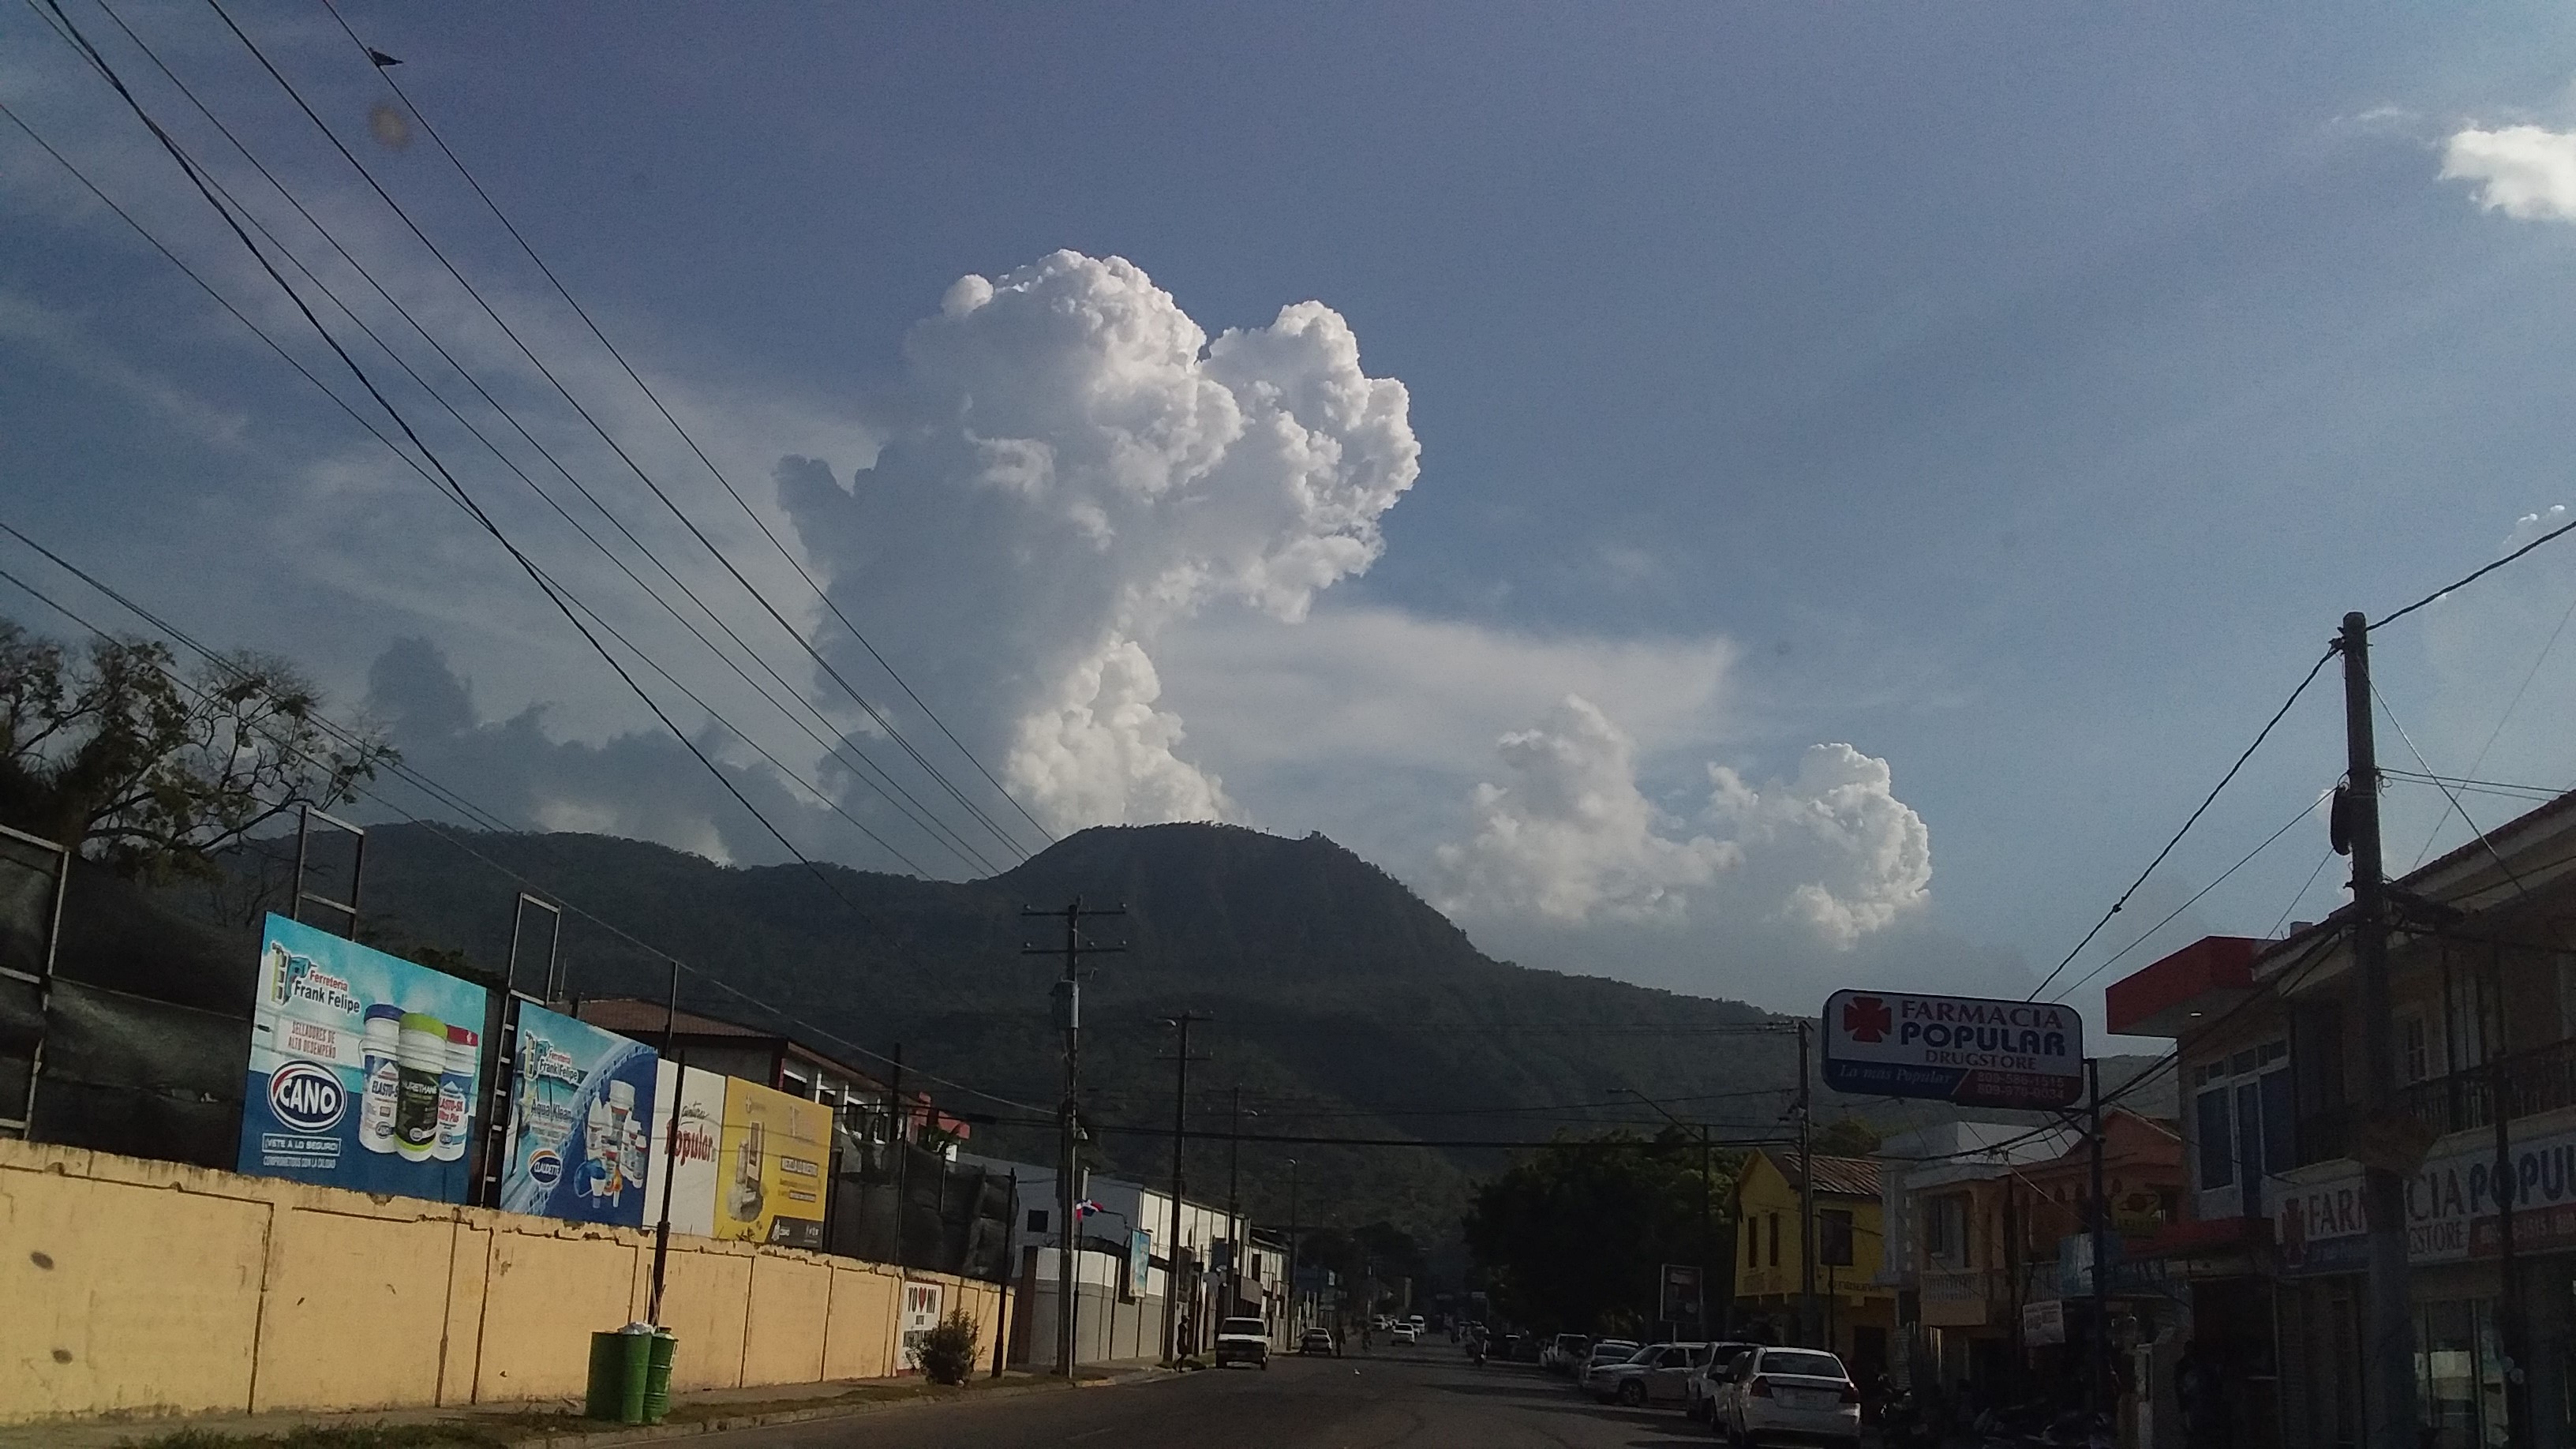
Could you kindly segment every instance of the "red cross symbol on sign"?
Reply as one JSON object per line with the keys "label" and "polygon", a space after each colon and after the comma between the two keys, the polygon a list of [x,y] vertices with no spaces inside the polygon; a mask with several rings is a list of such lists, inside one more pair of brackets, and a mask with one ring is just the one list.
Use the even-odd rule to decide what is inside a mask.
{"label": "red cross symbol on sign", "polygon": [[1875,1043],[1883,1041],[1894,1025],[1893,1013],[1885,1002],[1878,997],[1865,996],[1854,998],[1843,1006],[1842,1027],[1856,1042]]}

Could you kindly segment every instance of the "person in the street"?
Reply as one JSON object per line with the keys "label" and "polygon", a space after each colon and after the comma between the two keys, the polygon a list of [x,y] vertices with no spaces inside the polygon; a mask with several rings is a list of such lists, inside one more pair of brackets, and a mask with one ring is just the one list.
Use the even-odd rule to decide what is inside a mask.
{"label": "person in the street", "polygon": [[2176,1369],[2176,1393],[2180,1404],[2188,1449],[2229,1449],[2230,1444],[2223,1381],[2216,1357],[2208,1355],[2195,1339],[2186,1344]]}

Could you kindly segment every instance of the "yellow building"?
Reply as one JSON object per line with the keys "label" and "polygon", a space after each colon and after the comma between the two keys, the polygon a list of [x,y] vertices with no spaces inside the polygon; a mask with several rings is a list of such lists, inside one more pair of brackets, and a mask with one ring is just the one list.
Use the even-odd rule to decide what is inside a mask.
{"label": "yellow building", "polygon": [[[1870,1158],[1813,1156],[1816,1319],[1821,1342],[1842,1357],[1858,1383],[1869,1385],[1886,1366],[1897,1313],[1894,1290],[1873,1283],[1882,1256],[1882,1215],[1878,1163]],[[1738,1230],[1734,1309],[1738,1328],[1767,1322],[1781,1343],[1799,1343],[1802,1282],[1801,1183],[1798,1154],[1757,1150],[1743,1164],[1736,1186]]]}

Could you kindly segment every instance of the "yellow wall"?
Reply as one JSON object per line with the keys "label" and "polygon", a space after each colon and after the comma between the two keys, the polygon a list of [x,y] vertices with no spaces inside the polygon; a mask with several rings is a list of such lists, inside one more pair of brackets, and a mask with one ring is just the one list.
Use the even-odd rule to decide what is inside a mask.
{"label": "yellow wall", "polygon": [[[82,1415],[407,1407],[578,1397],[586,1371],[588,1334],[643,1317],[650,1290],[652,1234],[360,1193],[0,1139],[0,1406],[0,1423]],[[899,1276],[892,1267],[791,1250],[676,1236],[670,1246],[663,1319],[679,1336],[675,1387],[759,1386],[895,1373]],[[996,1289],[939,1275],[911,1275],[947,1284],[946,1301],[979,1321],[979,1361],[989,1362],[998,1321]]]}
{"label": "yellow wall", "polygon": [[[1784,1298],[1801,1292],[1800,1195],[1766,1153],[1756,1151],[1746,1160],[1737,1188],[1739,1226],[1734,1240],[1736,1297],[1740,1301]],[[1882,1206],[1879,1199],[1819,1191],[1816,1195],[1817,1210],[1850,1211],[1854,1221],[1853,1265],[1817,1271],[1819,1293],[1830,1288],[1842,1302],[1861,1308],[1883,1299],[1893,1310],[1893,1290],[1870,1285],[1879,1268],[1882,1249]],[[1771,1262],[1769,1218],[1776,1214],[1779,1221],[1779,1252],[1776,1266]],[[1758,1255],[1747,1253],[1747,1235],[1759,1230]]]}

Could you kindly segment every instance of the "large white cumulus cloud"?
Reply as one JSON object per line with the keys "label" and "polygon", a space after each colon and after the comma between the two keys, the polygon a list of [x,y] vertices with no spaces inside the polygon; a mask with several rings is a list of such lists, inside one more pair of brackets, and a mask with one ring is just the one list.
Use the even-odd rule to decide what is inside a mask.
{"label": "large white cumulus cloud", "polygon": [[907,338],[904,379],[872,418],[884,440],[878,459],[842,489],[823,463],[791,458],[780,467],[781,494],[806,550],[828,569],[833,596],[852,617],[934,621],[936,648],[897,661],[1052,827],[1225,817],[1233,810],[1218,778],[1184,757],[1182,721],[1164,706],[1150,647],[1162,629],[1213,604],[1231,601],[1290,623],[1302,619],[1319,591],[1372,565],[1384,548],[1378,520],[1418,476],[1418,451],[1401,382],[1365,376],[1350,326],[1318,302],[1285,306],[1268,327],[1227,331],[1213,340],[1133,263],[1060,252],[994,280],[966,276]]}
{"label": "large white cumulus cloud", "polygon": [[1471,915],[1532,917],[1561,925],[1597,920],[1674,922],[1743,912],[1770,924],[1791,926],[1826,948],[1846,951],[1928,901],[1931,870],[1929,831],[1919,815],[1895,796],[1888,763],[1840,742],[1811,746],[1791,778],[1756,788],[1730,767],[1709,764],[1710,795],[1688,820],[1658,808],[1639,786],[1634,744],[1615,722],[1580,696],[1568,696],[1540,727],[1504,735],[1497,746],[1508,780],[1479,784],[1472,797],[1473,833],[1437,853],[1445,884],[1443,907]]}
{"label": "large white cumulus cloud", "polygon": [[2576,221],[2576,134],[2557,132],[2526,124],[2491,129],[2467,128],[2452,135],[2445,143],[2441,179],[2476,182],[2478,205],[2518,219]]}

